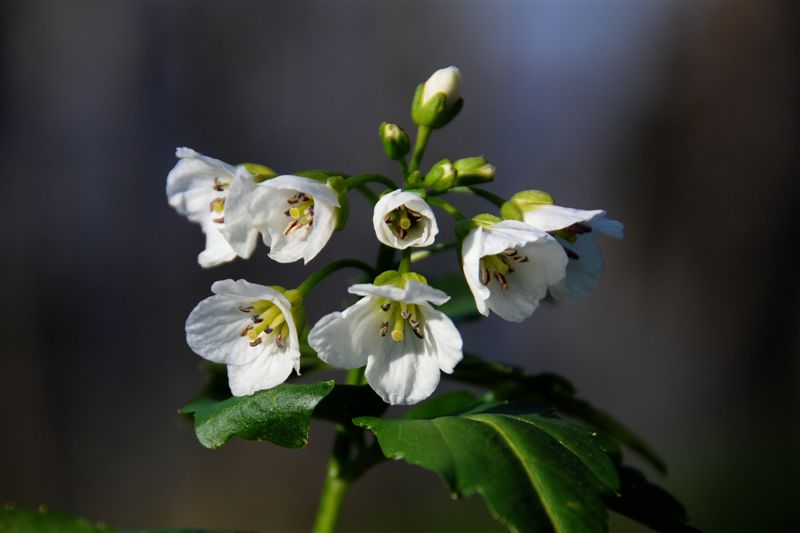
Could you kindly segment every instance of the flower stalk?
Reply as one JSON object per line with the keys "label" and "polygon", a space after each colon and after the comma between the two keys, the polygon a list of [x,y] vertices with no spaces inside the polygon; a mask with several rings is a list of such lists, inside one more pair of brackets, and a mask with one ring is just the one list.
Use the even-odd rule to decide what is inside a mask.
{"label": "flower stalk", "polygon": [[374,268],[362,261],[353,259],[341,259],[333,262],[319,269],[306,278],[296,289],[300,294],[304,296],[314,288],[321,281],[335,272],[342,269],[350,267],[359,269],[369,276],[375,276]]}

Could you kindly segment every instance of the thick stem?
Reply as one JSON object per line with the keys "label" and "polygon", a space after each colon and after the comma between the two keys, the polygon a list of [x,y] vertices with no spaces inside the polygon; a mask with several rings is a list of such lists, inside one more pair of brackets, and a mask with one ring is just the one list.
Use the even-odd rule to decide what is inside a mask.
{"label": "thick stem", "polygon": [[408,169],[409,174],[419,169],[419,166],[426,148],[431,132],[430,128],[426,126],[419,126],[417,136],[414,152]]}
{"label": "thick stem", "polygon": [[411,255],[411,250],[407,248],[407,249],[403,250],[401,259],[398,268],[398,272],[402,273],[406,273],[410,271]]}
{"label": "thick stem", "polygon": [[369,265],[361,261],[353,259],[344,259],[335,261],[311,274],[306,280],[297,287],[297,290],[304,296],[317,284],[325,278],[338,270],[349,267],[357,268],[363,271],[367,274],[371,276],[375,275],[374,269]]}

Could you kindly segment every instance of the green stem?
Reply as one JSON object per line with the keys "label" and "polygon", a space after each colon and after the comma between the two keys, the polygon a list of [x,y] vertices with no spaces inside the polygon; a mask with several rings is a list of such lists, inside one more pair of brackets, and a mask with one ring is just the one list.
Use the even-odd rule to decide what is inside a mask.
{"label": "green stem", "polygon": [[507,201],[505,199],[487,190],[476,187],[456,187],[450,189],[449,192],[459,192],[471,194],[481,197],[491,202],[499,208]]}
{"label": "green stem", "polygon": [[413,252],[410,259],[411,263],[414,263],[423,260],[432,255],[439,252],[456,247],[458,241],[451,241],[453,242],[443,243],[437,244],[427,249],[419,251]]}
{"label": "green stem", "polygon": [[439,207],[445,211],[453,217],[456,221],[460,221],[464,219],[464,215],[454,206],[448,202],[440,198],[428,196],[425,200],[430,204]]}
{"label": "green stem", "polygon": [[[327,473],[323,487],[313,528],[313,533],[334,533],[339,519],[345,498],[353,481],[369,468],[373,464],[377,464],[377,460],[367,463],[363,454],[354,460],[350,461],[350,452],[353,444],[351,435],[343,425],[338,425],[331,456],[329,461]],[[359,385],[363,378],[363,368],[350,369],[347,374],[346,383],[352,385]],[[350,475],[346,472],[348,465],[358,466]]]}
{"label": "green stem", "polygon": [[408,166],[404,157],[396,160],[400,166],[404,177],[407,178],[410,174]]}
{"label": "green stem", "polygon": [[336,271],[344,268],[351,267],[357,268],[363,271],[370,276],[375,276],[375,271],[371,266],[362,261],[353,259],[344,259],[335,261],[326,266],[321,268],[307,277],[296,289],[304,296],[315,286],[321,281]]}
{"label": "green stem", "polygon": [[379,200],[378,194],[376,194],[365,185],[362,184],[354,188],[367,198],[367,200],[374,204]]}
{"label": "green stem", "polygon": [[345,180],[348,189],[358,187],[367,183],[381,183],[392,189],[397,189],[398,187],[394,181],[387,177],[377,174],[368,173],[366,174],[362,174],[350,177]]}
{"label": "green stem", "polygon": [[409,174],[412,173],[418,169],[425,150],[432,130],[426,126],[419,126],[418,129],[416,142],[414,151],[408,170]]}
{"label": "green stem", "polygon": [[408,247],[402,251],[402,256],[398,268],[398,272],[402,273],[406,273],[410,271],[411,255],[411,251]]}

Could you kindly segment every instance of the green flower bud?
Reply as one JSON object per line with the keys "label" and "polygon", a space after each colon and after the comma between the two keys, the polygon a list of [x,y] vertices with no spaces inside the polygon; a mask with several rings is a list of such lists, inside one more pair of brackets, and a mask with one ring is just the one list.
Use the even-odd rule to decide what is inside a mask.
{"label": "green flower bud", "polygon": [[452,187],[456,181],[457,173],[453,164],[447,158],[436,162],[424,179],[424,184],[429,187],[438,192],[444,191]]}
{"label": "green flower bud", "polygon": [[458,177],[458,185],[473,185],[479,183],[492,181],[495,175],[495,167],[489,163],[485,157],[470,157],[457,160],[454,164]]}
{"label": "green flower bud", "polygon": [[437,71],[425,82],[418,86],[412,105],[412,118],[416,124],[436,129],[444,126],[457,115],[463,105],[463,100],[460,96],[460,90],[461,76],[458,68],[451,66]]}
{"label": "green flower bud", "polygon": [[379,128],[379,135],[383,145],[386,154],[389,159],[396,160],[401,160],[408,154],[410,147],[410,141],[408,136],[404,130],[395,124],[383,122]]}

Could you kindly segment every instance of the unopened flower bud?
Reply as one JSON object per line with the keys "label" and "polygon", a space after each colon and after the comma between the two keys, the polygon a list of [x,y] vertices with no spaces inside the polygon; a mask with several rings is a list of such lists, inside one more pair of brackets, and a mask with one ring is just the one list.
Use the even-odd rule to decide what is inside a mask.
{"label": "unopened flower bud", "polygon": [[495,175],[495,167],[488,163],[487,158],[482,157],[470,157],[457,160],[454,164],[458,177],[458,185],[471,185],[491,181]]}
{"label": "unopened flower bud", "polygon": [[455,166],[447,159],[443,159],[436,163],[425,177],[424,181],[425,185],[438,192],[444,191],[452,187],[456,180],[457,174]]}
{"label": "unopened flower bud", "polygon": [[405,131],[396,124],[383,122],[380,126],[379,131],[379,135],[383,145],[386,154],[389,159],[396,160],[402,160],[409,151],[410,145],[410,141],[408,136]]}
{"label": "unopened flower bud", "polygon": [[441,128],[457,115],[463,104],[463,100],[460,96],[461,75],[458,68],[451,66],[437,71],[425,82],[419,85],[412,104],[412,118],[416,124],[433,128]]}

